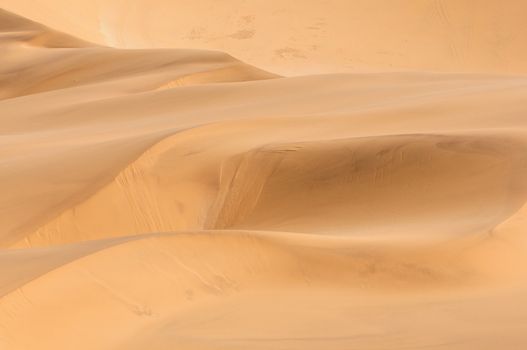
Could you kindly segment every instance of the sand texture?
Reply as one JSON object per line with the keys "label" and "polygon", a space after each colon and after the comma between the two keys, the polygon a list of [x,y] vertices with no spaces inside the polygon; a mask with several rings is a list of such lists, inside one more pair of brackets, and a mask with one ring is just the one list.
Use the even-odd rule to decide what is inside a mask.
{"label": "sand texture", "polygon": [[0,81],[0,350],[108,349],[125,350],[290,350],[379,350],[398,349],[489,350],[527,349],[527,26],[525,1],[421,0],[191,1],[48,1],[0,0]]}

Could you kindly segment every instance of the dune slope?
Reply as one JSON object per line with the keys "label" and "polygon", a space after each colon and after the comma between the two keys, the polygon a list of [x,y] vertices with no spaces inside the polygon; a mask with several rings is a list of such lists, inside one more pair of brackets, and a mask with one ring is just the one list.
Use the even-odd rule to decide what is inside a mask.
{"label": "dune slope", "polygon": [[[50,29],[0,9],[0,26],[3,55],[1,59],[0,98],[9,98],[53,90],[92,84],[110,83],[113,94],[121,92],[139,92],[204,82],[247,80],[272,78],[274,75],[249,66],[223,53],[199,50],[116,50],[91,44]],[[45,64],[46,70],[40,69]]]}

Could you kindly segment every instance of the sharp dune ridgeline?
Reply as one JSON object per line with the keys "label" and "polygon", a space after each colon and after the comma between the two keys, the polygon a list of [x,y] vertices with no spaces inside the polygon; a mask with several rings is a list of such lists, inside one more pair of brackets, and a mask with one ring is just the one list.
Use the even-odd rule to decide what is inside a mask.
{"label": "sharp dune ridgeline", "polygon": [[0,149],[0,350],[102,349],[135,350],[303,349],[360,350],[404,349],[487,350],[527,348],[527,60],[525,2],[456,0],[250,1],[40,1],[0,0]]}

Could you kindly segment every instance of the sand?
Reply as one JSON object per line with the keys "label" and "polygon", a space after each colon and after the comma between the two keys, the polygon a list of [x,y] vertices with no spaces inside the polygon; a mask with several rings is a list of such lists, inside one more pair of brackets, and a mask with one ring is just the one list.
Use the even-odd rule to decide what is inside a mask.
{"label": "sand", "polygon": [[[527,346],[527,205],[527,63],[521,0],[477,6],[475,1],[308,1],[300,8],[272,1],[195,1],[190,4],[166,1],[54,1],[39,2],[0,0],[0,32],[0,349],[200,349],[521,349]],[[353,32],[363,33],[350,43]]]}
{"label": "sand", "polygon": [[226,52],[248,63],[280,74],[291,75],[369,71],[429,71],[495,73],[518,73],[527,71],[527,59],[525,15],[527,4],[524,0],[373,0],[310,0],[294,1],[272,0],[195,0],[191,1],[149,0],[51,0],[39,1],[17,0],[0,0],[0,7],[15,12],[88,41],[120,48],[178,48],[213,49]]}

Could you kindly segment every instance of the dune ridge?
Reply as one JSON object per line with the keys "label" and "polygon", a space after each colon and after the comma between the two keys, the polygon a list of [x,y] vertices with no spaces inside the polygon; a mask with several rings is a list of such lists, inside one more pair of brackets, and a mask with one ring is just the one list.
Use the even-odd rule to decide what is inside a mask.
{"label": "dune ridge", "polygon": [[[0,9],[0,14],[3,48],[8,53],[2,57],[2,79],[0,83],[5,88],[0,91],[0,99],[11,98],[48,91],[91,84],[110,82],[114,93],[120,90],[124,93],[147,91],[182,85],[228,81],[266,79],[276,76],[245,64],[224,53],[200,50],[117,50],[81,41],[62,33],[53,30]],[[39,68],[44,64],[48,68],[44,71]]]}

